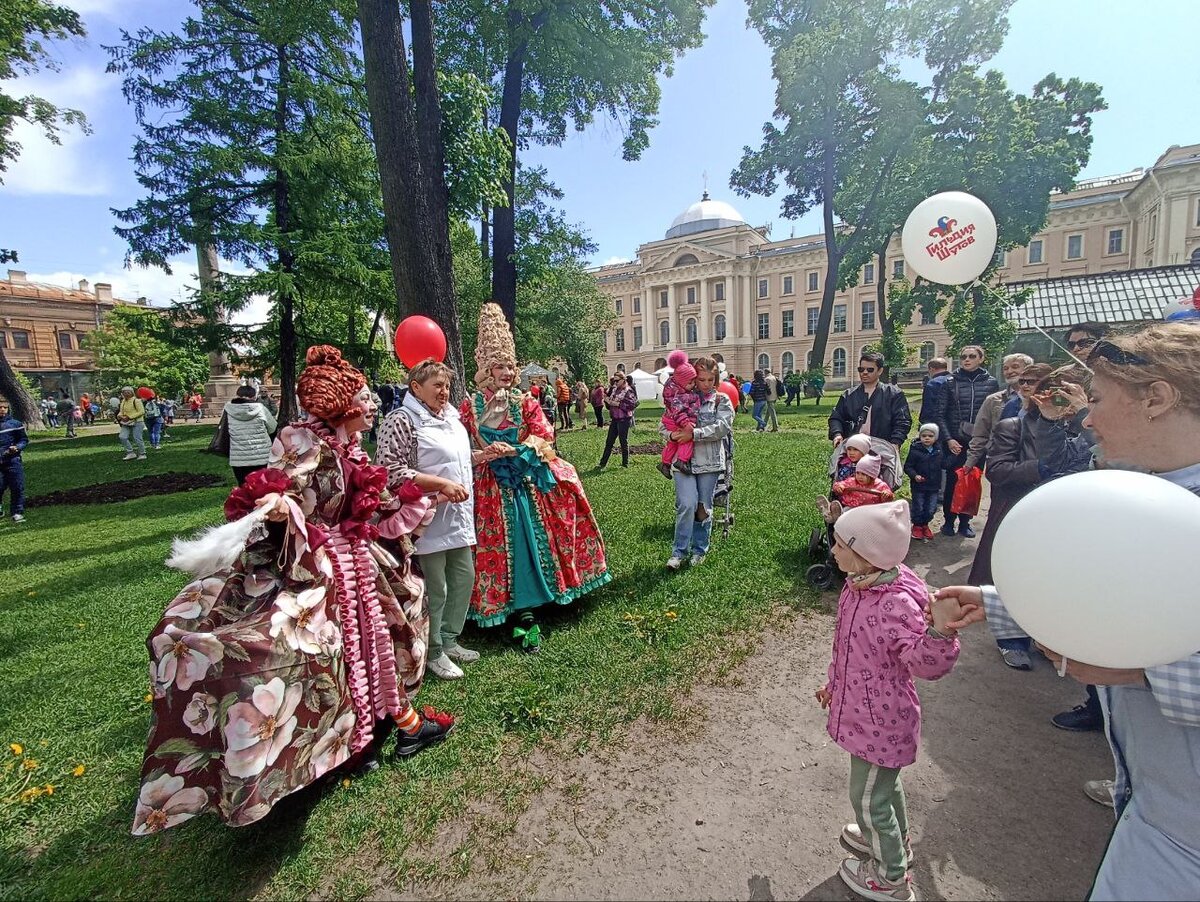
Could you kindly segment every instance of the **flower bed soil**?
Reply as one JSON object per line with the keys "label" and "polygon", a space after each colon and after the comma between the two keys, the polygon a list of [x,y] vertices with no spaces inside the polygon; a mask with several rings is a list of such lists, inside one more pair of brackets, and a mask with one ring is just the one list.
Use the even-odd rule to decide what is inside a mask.
{"label": "flower bed soil", "polygon": [[629,449],[630,453],[636,455],[657,455],[661,453],[664,447],[662,443],[656,442],[651,442],[639,445],[631,445]]}
{"label": "flower bed soil", "polygon": [[28,507],[43,507],[47,506],[116,503],[149,496],[170,494],[217,486],[226,482],[223,477],[212,474],[196,474],[176,472],[169,472],[128,480],[98,484],[31,497],[27,501]]}

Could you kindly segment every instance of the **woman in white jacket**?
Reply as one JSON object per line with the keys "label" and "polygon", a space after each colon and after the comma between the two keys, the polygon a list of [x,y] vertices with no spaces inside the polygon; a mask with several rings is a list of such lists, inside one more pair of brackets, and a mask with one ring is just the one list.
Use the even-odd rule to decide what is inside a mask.
{"label": "woman in white jacket", "polygon": [[270,455],[273,441],[272,437],[277,425],[276,418],[264,404],[257,400],[258,391],[254,386],[244,385],[237,389],[236,396],[225,405],[223,413],[226,419],[229,438],[229,463],[240,486],[250,473],[267,465]]}

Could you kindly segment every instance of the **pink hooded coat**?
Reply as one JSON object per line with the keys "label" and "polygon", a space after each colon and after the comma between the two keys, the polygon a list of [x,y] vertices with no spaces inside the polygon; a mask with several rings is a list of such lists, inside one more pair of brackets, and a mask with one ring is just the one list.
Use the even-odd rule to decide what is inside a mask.
{"label": "pink hooded coat", "polygon": [[910,569],[901,563],[896,580],[858,591],[847,582],[839,598],[833,655],[828,671],[828,690],[831,696],[827,729],[832,739],[850,754],[882,767],[899,768],[915,762],[920,740],[920,703],[912,678],[935,680],[950,672],[960,652],[959,639],[941,640],[928,635],[923,612],[929,594],[926,584]]}

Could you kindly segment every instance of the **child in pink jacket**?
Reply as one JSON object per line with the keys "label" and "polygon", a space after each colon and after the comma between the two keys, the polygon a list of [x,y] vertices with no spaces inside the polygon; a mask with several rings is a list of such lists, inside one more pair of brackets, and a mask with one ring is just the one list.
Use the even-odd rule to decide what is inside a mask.
{"label": "child in pink jacket", "polygon": [[900,769],[915,762],[919,745],[921,710],[913,678],[938,679],[951,671],[959,655],[959,641],[946,623],[953,618],[952,607],[936,601],[932,607],[933,627],[927,627],[923,612],[929,602],[929,588],[903,561],[910,547],[911,525],[908,503],[903,500],[846,510],[834,523],[834,557],[848,577],[839,599],[832,661],[828,670],[828,682],[815,693],[822,707],[829,709],[827,730],[834,742],[850,754],[850,799],[857,821],[842,828],[842,842],[869,857],[845,859],[838,873],[851,890],[865,899],[914,900],[908,869],[912,859]]}
{"label": "child in pink jacket", "polygon": [[881,457],[868,453],[857,461],[854,475],[833,484],[832,492],[846,509],[892,501],[895,496],[890,486],[879,478],[881,470]]}

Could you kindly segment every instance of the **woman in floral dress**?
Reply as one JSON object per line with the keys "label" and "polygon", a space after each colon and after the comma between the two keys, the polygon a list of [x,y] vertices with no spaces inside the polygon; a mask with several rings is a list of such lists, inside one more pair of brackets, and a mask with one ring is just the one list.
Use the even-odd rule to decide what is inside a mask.
{"label": "woman in floral dress", "polygon": [[[395,753],[406,757],[446,737],[453,719],[427,708],[421,717],[411,703],[424,675],[428,626],[421,579],[410,570],[408,536],[431,512],[430,503],[416,486],[399,486],[397,496],[386,491],[387,470],[371,466],[357,436],[371,425],[376,409],[362,374],[345,362],[335,347],[310,347],[296,393],[309,418],[281,430],[267,468],[253,472],[225,503],[227,523],[191,542],[177,542],[170,564],[198,576],[173,601],[149,638],[153,716],[132,833],[151,834],[210,810],[235,827],[261,820],[276,802],[351,760],[369,765],[392,722],[401,728]],[[375,543],[380,519],[400,538],[398,558]]]}
{"label": "woman in floral dress", "polygon": [[574,466],[559,457],[553,447],[554,433],[536,399],[515,389],[516,354],[511,332],[498,305],[488,303],[481,312],[476,353],[476,392],[462,403],[460,418],[478,448],[490,450],[490,460],[475,468],[476,580],[468,615],[482,626],[500,625],[515,613],[514,635],[528,653],[540,650],[541,628],[534,622],[533,609],[549,603],[566,604],[609,581],[603,540]]}

